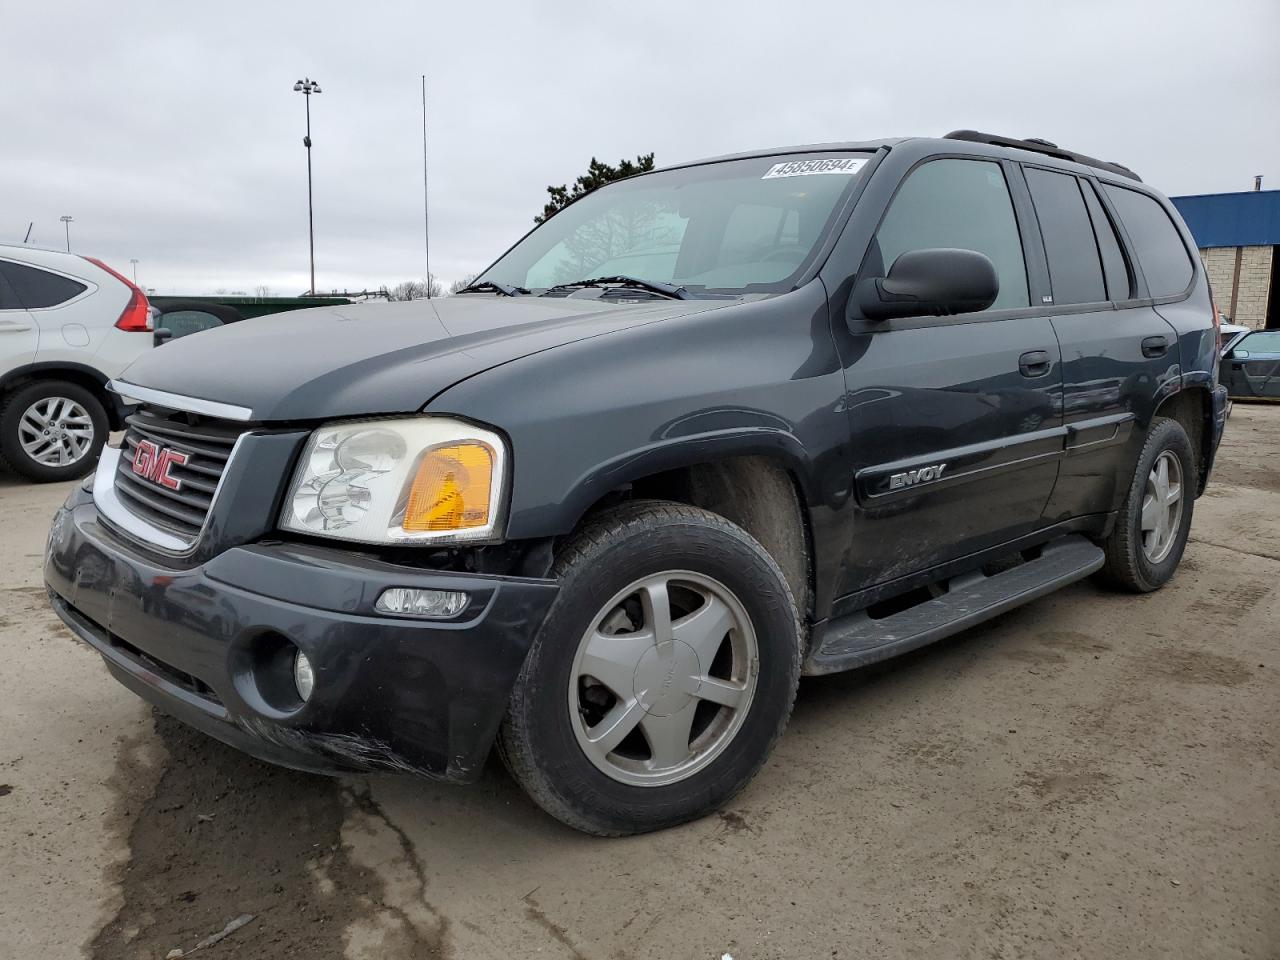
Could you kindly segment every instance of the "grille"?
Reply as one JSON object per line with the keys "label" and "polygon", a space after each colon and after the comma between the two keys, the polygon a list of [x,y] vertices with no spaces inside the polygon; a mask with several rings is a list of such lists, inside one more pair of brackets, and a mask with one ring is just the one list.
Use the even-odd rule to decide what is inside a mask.
{"label": "grille", "polygon": [[[236,441],[243,431],[243,425],[197,415],[144,406],[128,418],[115,480],[115,488],[124,506],[140,518],[192,542],[198,537],[205,523],[219,482]],[[134,461],[139,444],[146,441],[186,456],[186,463],[169,463],[166,475],[179,484],[176,490],[134,472]]]}

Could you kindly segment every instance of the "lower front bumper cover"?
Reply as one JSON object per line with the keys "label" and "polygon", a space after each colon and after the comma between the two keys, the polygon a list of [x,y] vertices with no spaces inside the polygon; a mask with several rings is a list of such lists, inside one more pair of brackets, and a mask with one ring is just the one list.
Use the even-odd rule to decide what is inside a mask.
{"label": "lower front bumper cover", "polygon": [[[77,489],[55,518],[46,554],[45,579],[54,609],[76,634],[101,654],[112,674],[133,691],[187,723],[261,759],[308,771],[390,770],[465,782],[478,776],[493,741],[527,650],[558,590],[553,581],[440,572],[395,565],[339,549],[283,544],[259,544],[233,548],[200,566],[184,569],[147,557],[105,525],[89,497]],[[466,591],[473,601],[453,622],[426,621],[376,615],[372,605],[387,586]],[[266,653],[287,640],[310,658],[316,675],[315,692],[307,703],[284,701],[263,674],[273,668]]]}

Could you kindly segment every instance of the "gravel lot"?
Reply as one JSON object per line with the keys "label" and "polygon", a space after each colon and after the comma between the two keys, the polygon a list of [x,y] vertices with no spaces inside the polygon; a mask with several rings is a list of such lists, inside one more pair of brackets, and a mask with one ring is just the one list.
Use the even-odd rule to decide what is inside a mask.
{"label": "gravel lot", "polygon": [[804,682],[790,729],[763,774],[719,816],[661,834],[612,842],[577,835],[540,814],[493,761],[479,785],[463,788],[392,779],[329,780],[268,768],[157,716],[109,678],[97,658],[63,629],[44,601],[38,568],[49,517],[68,487],[30,487],[0,476],[0,901],[0,958],[164,958],[250,913],[254,919],[196,957],[419,958],[777,958],[1280,957],[1280,431],[1280,407],[1236,406],[1208,495],[1197,503],[1191,544],[1176,580],[1160,594],[1134,599],[1083,583],[882,669]]}

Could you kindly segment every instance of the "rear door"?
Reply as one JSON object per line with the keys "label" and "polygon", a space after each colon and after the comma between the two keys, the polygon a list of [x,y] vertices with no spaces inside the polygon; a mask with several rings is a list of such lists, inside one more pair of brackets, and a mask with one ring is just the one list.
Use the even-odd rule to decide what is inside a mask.
{"label": "rear door", "polygon": [[1044,516],[1049,523],[1114,509],[1130,482],[1137,447],[1160,399],[1181,385],[1177,333],[1149,304],[1136,299],[1135,277],[1115,227],[1092,181],[1061,170],[1024,165],[1023,171],[1036,214],[1047,260],[1050,287],[1045,300],[1053,304],[1052,322],[1063,354],[1064,424],[1067,429],[1065,454],[1059,480]]}
{"label": "rear door", "polygon": [[1019,223],[1002,162],[976,157],[940,157],[924,161],[907,174],[886,209],[857,276],[882,277],[897,258],[911,249],[956,248],[980,251],[994,263],[1000,284],[999,297],[989,310],[950,317],[908,317],[876,322],[851,318],[852,339],[845,359],[850,440],[858,505],[840,587],[846,594],[1008,541],[1038,528],[1058,471],[1062,447],[1060,354],[1050,319],[1032,315],[1024,241],[1025,223]]}
{"label": "rear door", "polygon": [[17,296],[7,278],[8,261],[0,260],[0,377],[14,369],[33,363],[38,346],[39,332],[34,319]]}
{"label": "rear door", "polygon": [[1223,380],[1232,398],[1261,398],[1280,399],[1280,331],[1259,331],[1246,335],[1234,344],[1223,361]]}

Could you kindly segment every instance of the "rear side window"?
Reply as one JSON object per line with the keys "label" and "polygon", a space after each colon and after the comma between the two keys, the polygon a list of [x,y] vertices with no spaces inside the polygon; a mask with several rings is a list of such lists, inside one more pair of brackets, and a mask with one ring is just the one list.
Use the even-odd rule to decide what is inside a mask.
{"label": "rear side window", "polygon": [[1194,273],[1190,256],[1175,225],[1161,204],[1149,195],[1106,183],[1104,190],[1115,207],[1134,248],[1151,296],[1155,298],[1181,295],[1190,283]]}
{"label": "rear side window", "polygon": [[1132,298],[1131,282],[1123,252],[1113,225],[1102,206],[1092,184],[1081,182],[1081,189],[1084,195],[1101,255],[1108,297],[1111,301],[1123,301]]}
{"label": "rear side window", "polygon": [[0,270],[0,310],[10,310],[23,309],[23,305],[17,300],[16,296],[9,287],[2,270]]}
{"label": "rear side window", "polygon": [[1025,175],[1035,205],[1048,262],[1053,298],[1056,305],[1099,302],[1107,299],[1099,250],[1079,182],[1076,176],[1027,167]]}
{"label": "rear side window", "polygon": [[0,261],[0,268],[22,305],[29,309],[35,309],[56,306],[74,298],[88,288],[85,284],[33,267],[8,261]]}
{"label": "rear side window", "polygon": [[864,276],[884,276],[897,258],[908,251],[932,248],[957,248],[982,252],[994,262],[999,282],[999,292],[992,310],[1029,305],[1027,277],[1019,232],[1008,189],[1000,164],[989,161],[961,159],[940,159],[924,163],[913,171],[901,186],[879,228],[863,271]]}
{"label": "rear side window", "polygon": [[218,317],[205,311],[189,310],[178,310],[164,313],[158,325],[170,330],[174,339],[220,326],[222,322]]}

